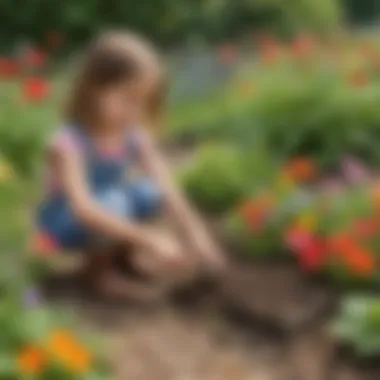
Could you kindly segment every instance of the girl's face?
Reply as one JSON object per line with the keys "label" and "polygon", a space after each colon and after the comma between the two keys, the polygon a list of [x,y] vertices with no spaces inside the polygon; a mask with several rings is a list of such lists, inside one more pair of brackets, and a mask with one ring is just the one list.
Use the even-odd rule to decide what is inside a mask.
{"label": "girl's face", "polygon": [[142,123],[147,111],[149,98],[154,86],[153,81],[147,78],[144,80],[126,81],[102,90],[99,99],[97,106],[101,121],[110,128],[123,128],[127,126],[135,126]]}

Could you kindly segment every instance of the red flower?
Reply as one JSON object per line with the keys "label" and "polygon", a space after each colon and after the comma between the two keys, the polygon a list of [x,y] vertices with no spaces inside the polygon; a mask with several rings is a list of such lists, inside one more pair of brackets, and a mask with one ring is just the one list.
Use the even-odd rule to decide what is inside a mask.
{"label": "red flower", "polygon": [[23,95],[26,100],[34,102],[39,101],[46,99],[49,94],[50,90],[49,83],[45,79],[36,77],[32,77],[25,80],[23,87]]}
{"label": "red flower", "polygon": [[52,30],[52,31],[47,32],[46,36],[46,40],[49,47],[54,49],[58,48],[63,45],[64,41],[64,38],[62,34],[57,31]]}
{"label": "red flower", "polygon": [[46,53],[43,51],[39,49],[35,48],[31,48],[26,54],[26,55],[25,59],[28,66],[35,67],[39,67],[37,68],[44,66],[46,62]]}
{"label": "red flower", "polygon": [[314,236],[311,236],[308,241],[306,245],[300,250],[299,255],[299,261],[301,268],[307,271],[314,271],[322,267],[326,257],[327,251],[326,243],[320,239]]}
{"label": "red flower", "polygon": [[293,55],[297,58],[305,58],[309,56],[312,52],[314,48],[315,43],[311,36],[307,35],[299,35],[293,42],[291,46],[291,50]]}
{"label": "red flower", "polygon": [[19,73],[20,69],[19,63],[15,60],[8,58],[0,58],[0,78],[9,78],[15,76]]}
{"label": "red flower", "polygon": [[42,255],[49,255],[57,251],[57,245],[54,240],[49,235],[39,232],[34,236],[33,236],[30,249],[34,252],[39,254]]}
{"label": "red flower", "polygon": [[221,63],[228,64],[234,63],[237,59],[237,49],[235,45],[231,44],[224,44],[218,47],[218,58]]}
{"label": "red flower", "polygon": [[357,236],[363,238],[368,238],[373,236],[377,233],[378,229],[378,224],[376,220],[368,218],[369,219],[364,219],[356,221],[353,226],[353,233]]}

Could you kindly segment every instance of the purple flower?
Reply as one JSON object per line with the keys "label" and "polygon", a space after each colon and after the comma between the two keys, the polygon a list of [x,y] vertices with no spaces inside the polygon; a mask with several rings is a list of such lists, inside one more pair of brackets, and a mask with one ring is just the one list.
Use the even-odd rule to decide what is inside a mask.
{"label": "purple flower", "polygon": [[366,181],[370,178],[370,173],[368,169],[357,159],[351,156],[347,156],[342,159],[341,164],[343,175],[345,179],[351,183],[355,184],[360,183]]}
{"label": "purple flower", "polygon": [[39,293],[37,289],[33,288],[29,288],[24,292],[23,299],[23,303],[25,307],[30,308],[35,308],[39,306],[41,298]]}

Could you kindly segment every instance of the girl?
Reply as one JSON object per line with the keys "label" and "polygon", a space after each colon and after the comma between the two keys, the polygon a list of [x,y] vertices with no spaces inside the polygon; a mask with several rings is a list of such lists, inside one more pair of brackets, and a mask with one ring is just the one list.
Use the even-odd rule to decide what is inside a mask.
{"label": "girl", "polygon": [[[151,46],[136,36],[119,33],[112,33],[102,36],[90,46],[75,82],[66,115],[66,124],[53,137],[48,149],[47,164],[50,188],[37,213],[39,230],[62,249],[83,251],[87,260],[86,278],[93,289],[117,297],[150,298],[156,295],[159,288],[157,279],[184,276],[195,268],[218,269],[223,268],[223,261],[218,248],[207,233],[202,222],[174,184],[164,161],[146,127],[157,122],[163,102],[164,83],[160,63]],[[141,222],[158,211],[163,206],[169,213],[171,225],[178,228],[177,239],[167,237],[151,226]],[[133,171],[137,168],[144,172],[144,177],[134,178]],[[186,245],[180,245],[180,235],[185,239]]]}

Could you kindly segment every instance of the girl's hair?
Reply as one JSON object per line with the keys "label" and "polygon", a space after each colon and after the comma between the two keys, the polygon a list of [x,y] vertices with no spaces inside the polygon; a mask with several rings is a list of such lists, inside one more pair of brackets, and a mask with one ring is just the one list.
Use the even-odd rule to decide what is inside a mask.
{"label": "girl's hair", "polygon": [[110,32],[102,35],[91,44],[86,52],[73,86],[66,110],[66,117],[68,121],[82,125],[87,125],[92,123],[96,114],[96,108],[94,95],[97,90],[117,84],[124,80],[133,80],[138,79],[148,74],[153,75],[156,83],[149,100],[149,117],[151,122],[156,122],[162,113],[166,92],[166,83],[160,59],[153,46],[142,38],[131,33]]}

